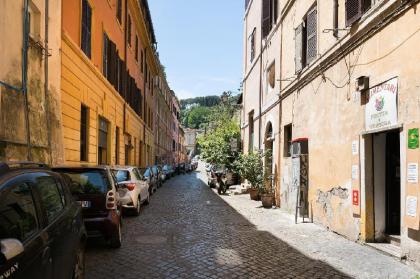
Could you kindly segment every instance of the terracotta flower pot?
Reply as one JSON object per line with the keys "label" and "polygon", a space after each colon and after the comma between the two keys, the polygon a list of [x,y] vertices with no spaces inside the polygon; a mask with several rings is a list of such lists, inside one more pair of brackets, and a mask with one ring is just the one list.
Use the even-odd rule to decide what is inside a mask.
{"label": "terracotta flower pot", "polygon": [[250,196],[251,200],[259,201],[260,200],[260,196],[258,191],[259,190],[255,188],[251,188],[249,194],[250,192]]}
{"label": "terracotta flower pot", "polygon": [[273,194],[262,194],[261,197],[262,204],[264,208],[272,208],[273,204],[274,198]]}

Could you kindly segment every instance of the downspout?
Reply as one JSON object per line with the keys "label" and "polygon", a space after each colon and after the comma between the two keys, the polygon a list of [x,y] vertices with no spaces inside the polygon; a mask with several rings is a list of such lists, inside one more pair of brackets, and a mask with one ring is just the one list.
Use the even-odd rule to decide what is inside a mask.
{"label": "downspout", "polygon": [[49,77],[49,52],[48,54],[49,44],[49,0],[45,0],[45,36],[44,43],[45,51],[44,80],[44,86],[45,102],[47,126],[47,130],[48,144],[49,150],[50,164],[52,164],[52,156],[51,133],[51,126],[49,99],[48,100],[49,95],[48,91]]}
{"label": "downspout", "polygon": [[263,40],[263,35],[261,32],[260,49],[260,71],[259,90],[259,128],[258,130],[259,134],[258,149],[261,150],[261,132],[262,126],[261,128],[262,119],[261,121],[262,113],[262,63],[263,55],[262,57],[263,49],[263,44],[262,46]]}
{"label": "downspout", "polygon": [[[124,57],[125,65],[126,69],[122,69],[123,71],[128,72],[127,69],[128,64],[127,63],[127,34],[128,14],[128,9],[127,4],[128,6],[128,1],[126,0],[125,3],[125,17],[124,36]],[[126,130],[126,103],[125,96],[124,96],[123,115],[123,132],[125,138]],[[128,78],[127,75],[123,85],[125,94],[123,95],[126,95],[127,93],[127,82]],[[125,149],[125,145],[124,143],[124,147]]]}
{"label": "downspout", "polygon": [[278,152],[278,199],[276,202],[276,206],[280,208],[281,206],[281,179],[282,175],[281,170],[281,164],[282,158],[281,154],[282,140],[281,134],[282,128],[282,100],[281,96],[282,88],[282,81],[281,77],[282,73],[282,58],[283,36],[283,30],[282,19],[279,20],[281,20],[280,25],[280,53],[279,70],[280,74],[279,87],[279,114],[278,133],[279,137],[278,142],[278,146],[279,148],[277,154]]}
{"label": "downspout", "polygon": [[28,72],[27,65],[28,57],[27,53],[28,49],[28,36],[29,32],[28,27],[29,26],[28,17],[29,12],[28,9],[28,0],[24,0],[23,33],[22,61],[22,91],[24,95],[25,117],[26,138],[27,144],[27,160],[30,161],[32,160],[31,148],[32,149],[30,133],[29,110],[29,102],[27,93],[27,80]]}

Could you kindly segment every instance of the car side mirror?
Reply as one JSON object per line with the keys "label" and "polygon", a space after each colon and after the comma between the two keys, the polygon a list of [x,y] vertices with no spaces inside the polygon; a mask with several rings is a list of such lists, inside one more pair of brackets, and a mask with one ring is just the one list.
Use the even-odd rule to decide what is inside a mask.
{"label": "car side mirror", "polygon": [[4,239],[0,241],[1,256],[7,261],[8,261],[18,256],[24,252],[24,247],[22,243],[19,240],[15,239]]}

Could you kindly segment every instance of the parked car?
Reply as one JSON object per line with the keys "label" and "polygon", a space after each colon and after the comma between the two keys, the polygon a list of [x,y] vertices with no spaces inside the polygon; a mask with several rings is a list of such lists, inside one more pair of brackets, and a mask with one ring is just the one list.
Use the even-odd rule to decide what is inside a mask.
{"label": "parked car", "polygon": [[82,205],[84,221],[89,237],[104,237],[112,248],[120,248],[122,241],[122,219],[121,206],[129,201],[129,195],[127,195],[127,189],[118,188],[116,179],[111,170],[108,166],[91,167],[59,167],[52,169],[62,174],[71,182],[71,190],[76,199]]}
{"label": "parked car", "polygon": [[176,170],[178,175],[181,174],[185,174],[186,172],[186,170],[185,163],[182,163],[178,164],[178,165]]}
{"label": "parked car", "polygon": [[123,210],[131,210],[136,216],[140,215],[141,205],[144,204],[148,205],[150,201],[149,186],[147,179],[144,178],[137,167],[129,166],[117,166],[113,168],[113,172],[116,178],[119,187],[127,189],[130,197],[130,201],[126,204],[123,204]]}
{"label": "parked car", "polygon": [[84,251],[87,235],[83,222],[81,206],[72,198],[69,183],[60,175],[50,170],[47,166],[41,164],[15,163],[0,163],[0,278],[30,278],[41,279],[64,278],[68,279],[75,278],[84,278]]}
{"label": "parked car", "polygon": [[158,187],[158,183],[157,176],[155,176],[153,172],[151,167],[146,167],[148,168],[140,168],[140,174],[145,177],[145,178],[149,185],[149,195],[151,196],[156,192]]}
{"label": "parked car", "polygon": [[160,174],[160,171],[157,165],[155,165],[151,167],[153,174],[156,178],[157,186],[157,188],[160,188],[161,187],[163,183],[162,178]]}
{"label": "parked car", "polygon": [[172,177],[173,177],[174,173],[173,168],[171,165],[164,165],[162,169],[162,170],[165,174],[167,180],[168,179]]}
{"label": "parked car", "polygon": [[164,182],[165,182],[167,178],[165,172],[163,170],[162,166],[157,166],[159,175],[159,177],[161,185],[162,186]]}
{"label": "parked car", "polygon": [[185,171],[188,173],[192,171],[192,165],[190,163],[186,163],[185,166]]}

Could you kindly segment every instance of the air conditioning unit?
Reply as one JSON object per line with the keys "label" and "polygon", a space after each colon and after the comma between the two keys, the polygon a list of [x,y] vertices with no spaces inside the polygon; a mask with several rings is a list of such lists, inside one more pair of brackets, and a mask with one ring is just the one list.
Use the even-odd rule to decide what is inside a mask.
{"label": "air conditioning unit", "polygon": [[308,154],[308,139],[306,138],[299,138],[292,141],[290,153],[292,156],[293,157],[299,157],[297,156]]}
{"label": "air conditioning unit", "polygon": [[356,79],[356,90],[360,92],[363,92],[369,89],[369,77],[367,76],[361,76]]}

